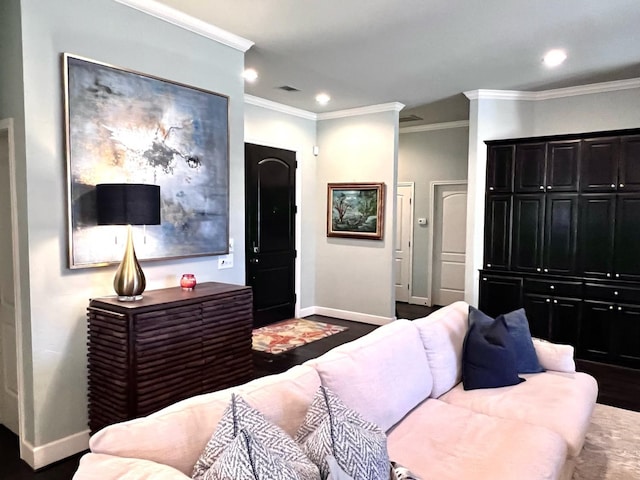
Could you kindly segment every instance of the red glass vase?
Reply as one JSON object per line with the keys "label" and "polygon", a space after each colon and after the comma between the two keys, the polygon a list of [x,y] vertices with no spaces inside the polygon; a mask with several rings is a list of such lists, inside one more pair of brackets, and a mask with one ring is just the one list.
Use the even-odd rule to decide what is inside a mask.
{"label": "red glass vase", "polygon": [[187,274],[183,274],[180,280],[180,285],[184,291],[192,291],[195,287],[197,282],[194,274],[186,273]]}

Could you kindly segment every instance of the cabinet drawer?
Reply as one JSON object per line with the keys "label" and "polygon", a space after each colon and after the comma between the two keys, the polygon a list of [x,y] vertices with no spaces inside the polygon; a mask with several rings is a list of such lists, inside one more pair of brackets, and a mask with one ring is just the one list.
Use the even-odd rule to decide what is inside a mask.
{"label": "cabinet drawer", "polygon": [[572,297],[580,297],[582,294],[582,282],[578,281],[558,281],[551,279],[525,279],[525,292],[530,293],[536,293],[548,295]]}
{"label": "cabinet drawer", "polygon": [[586,298],[615,302],[635,303],[640,304],[640,289],[623,286],[609,285],[605,284],[585,283],[585,294]]}

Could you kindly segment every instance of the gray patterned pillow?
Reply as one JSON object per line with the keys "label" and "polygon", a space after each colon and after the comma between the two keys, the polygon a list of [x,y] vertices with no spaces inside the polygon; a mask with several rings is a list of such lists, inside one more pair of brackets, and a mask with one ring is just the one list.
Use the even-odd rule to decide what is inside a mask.
{"label": "gray patterned pillow", "polygon": [[[234,394],[215,431],[194,467],[192,478],[198,480],[221,478],[226,477],[205,476],[217,461],[231,462],[230,468],[235,467],[240,468],[240,458],[267,462],[267,458],[263,453],[264,449],[268,450],[272,462],[276,457],[281,461],[287,464],[297,474],[289,478],[303,480],[320,480],[319,470],[305,455],[299,445],[279,427],[270,422],[258,411],[250,406],[240,397]],[[268,474],[246,478],[259,480],[266,479],[279,480],[283,478],[276,469],[267,470]],[[211,475],[220,470],[223,466],[216,466]],[[233,446],[228,456],[224,456],[229,446]],[[229,478],[244,478],[239,476],[225,474]],[[239,435],[244,430],[246,434]]]}
{"label": "gray patterned pillow", "polygon": [[242,429],[233,441],[222,454],[204,474],[203,480],[227,480],[231,479],[238,480],[274,479],[291,479],[298,480],[302,478],[295,469],[278,455],[272,452],[256,439],[254,434]]}
{"label": "gray patterned pillow", "polygon": [[307,455],[320,469],[321,477],[326,479],[331,471],[326,457],[332,456],[341,470],[355,480],[389,480],[390,464],[387,451],[386,436],[378,426],[363,419],[360,414],[346,407],[335,394],[322,385],[314,398],[303,423],[296,436],[296,440],[302,443],[303,450]]}

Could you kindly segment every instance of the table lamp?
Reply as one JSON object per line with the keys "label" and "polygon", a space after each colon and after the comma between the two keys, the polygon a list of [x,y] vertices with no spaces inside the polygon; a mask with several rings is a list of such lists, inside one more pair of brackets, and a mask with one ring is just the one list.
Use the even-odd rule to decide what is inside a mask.
{"label": "table lamp", "polygon": [[127,240],[123,259],[118,268],[115,275],[113,285],[119,301],[136,301],[142,299],[142,293],[146,286],[146,280],[135,253],[132,234],[132,225],[160,225],[160,187],[156,185],[136,184],[97,184],[96,189],[97,225],[127,225]]}

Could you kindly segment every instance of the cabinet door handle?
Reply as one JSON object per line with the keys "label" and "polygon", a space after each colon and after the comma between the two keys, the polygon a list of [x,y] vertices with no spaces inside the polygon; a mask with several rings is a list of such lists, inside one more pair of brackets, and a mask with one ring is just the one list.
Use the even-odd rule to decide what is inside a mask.
{"label": "cabinet door handle", "polygon": [[542,186],[539,186],[540,191],[541,190],[544,190],[544,186],[540,185]]}
{"label": "cabinet door handle", "polygon": [[624,188],[625,185],[622,183],[620,183],[619,186],[620,188]]}
{"label": "cabinet door handle", "polygon": [[616,273],[615,276],[617,278],[621,277],[620,276],[620,274]]}
{"label": "cabinet door handle", "polygon": [[556,304],[558,303],[557,299],[554,299],[553,303]]}
{"label": "cabinet door handle", "polygon": [[485,277],[483,277],[483,281],[487,281],[487,278]]}
{"label": "cabinet door handle", "polygon": [[611,304],[609,307],[610,310],[613,310],[614,308],[613,304],[612,306]]}
{"label": "cabinet door handle", "polygon": [[611,184],[611,188],[615,188],[617,186],[615,184]]}
{"label": "cabinet door handle", "polygon": [[539,272],[541,271],[541,268],[537,268],[536,271]]}
{"label": "cabinet door handle", "polygon": [[614,291],[614,295],[616,296],[620,294],[619,293],[618,291]]}
{"label": "cabinet door handle", "polygon": [[554,284],[553,286],[552,284],[550,287],[551,290],[554,290],[555,288]]}
{"label": "cabinet door handle", "polygon": [[494,189],[493,185],[492,187],[491,185],[489,188],[490,191],[493,191]]}
{"label": "cabinet door handle", "polygon": [[544,272],[547,273],[548,272],[548,268],[544,268]]}
{"label": "cabinet door handle", "polygon": [[546,300],[547,303],[550,303],[551,301],[548,297]]}
{"label": "cabinet door handle", "polygon": [[622,307],[620,306],[618,306],[618,311],[622,311]]}
{"label": "cabinet door handle", "polygon": [[610,275],[612,274],[608,273],[605,275],[609,278],[612,276]]}
{"label": "cabinet door handle", "polygon": [[490,263],[486,265],[488,266],[486,267],[491,268],[492,264],[491,265]]}
{"label": "cabinet door handle", "polygon": [[547,189],[550,190],[554,187],[551,186],[548,186]]}

